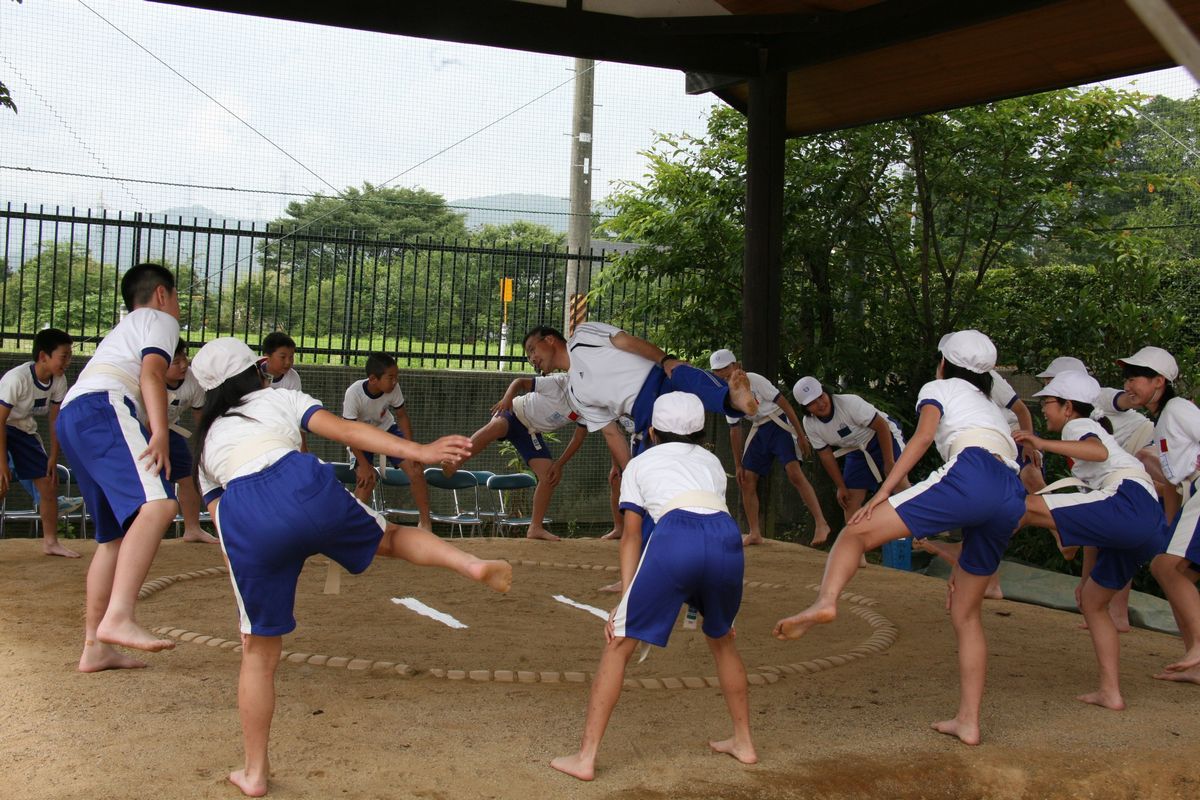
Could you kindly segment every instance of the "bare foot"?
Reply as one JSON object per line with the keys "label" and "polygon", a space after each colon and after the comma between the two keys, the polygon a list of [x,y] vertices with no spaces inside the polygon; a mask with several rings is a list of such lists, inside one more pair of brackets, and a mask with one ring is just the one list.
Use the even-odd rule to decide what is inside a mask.
{"label": "bare foot", "polygon": [[621,593],[623,590],[623,582],[619,580],[615,582],[599,588],[598,591],[608,593]]}
{"label": "bare foot", "polygon": [[993,575],[986,586],[984,596],[986,599],[1001,600],[1005,598],[999,582],[998,575]]}
{"label": "bare foot", "polygon": [[1126,708],[1125,702],[1119,692],[1115,693],[1109,693],[1102,690],[1081,695],[1075,698],[1082,702],[1096,705],[1113,710],[1120,711]]}
{"label": "bare foot", "polygon": [[267,794],[267,788],[268,784],[266,779],[252,780],[245,774],[245,769],[231,772],[228,777],[229,781],[240,789],[244,795],[252,797],[260,797]]}
{"label": "bare foot", "polygon": [[43,542],[42,550],[44,555],[52,556],[56,556],[68,558],[80,558],[79,554],[64,546],[58,540],[51,542]]}
{"label": "bare foot", "polygon": [[773,636],[782,641],[800,638],[814,625],[831,623],[836,617],[836,608],[832,606],[823,606],[815,604],[807,609],[793,616],[778,621],[773,630]]}
{"label": "bare foot", "polygon": [[1200,685],[1200,666],[1185,670],[1175,671],[1171,671],[1169,667],[1165,670],[1153,676],[1155,679],[1179,682],[1186,682]]}
{"label": "bare foot", "polygon": [[175,648],[176,644],[173,639],[161,639],[156,637],[132,620],[128,620],[121,623],[110,623],[103,619],[97,628],[97,640],[106,643],[151,652],[156,652]]}
{"label": "bare foot", "polygon": [[1179,661],[1167,665],[1165,669],[1172,672],[1186,671],[1194,667],[1200,666],[1200,642],[1192,646]]}
{"label": "bare foot", "polygon": [[615,527],[607,533],[598,538],[602,540],[618,540],[621,538],[623,531],[620,527]]}
{"label": "bare foot", "polygon": [[1077,555],[1079,550],[1079,546],[1072,546],[1070,547],[1062,548],[1060,551],[1063,558],[1067,561],[1073,561]]}
{"label": "bare foot", "polygon": [[931,727],[937,732],[956,737],[965,744],[973,746],[980,744],[980,732],[977,724],[969,725],[954,719],[932,723]]}
{"label": "bare foot", "polygon": [[[1126,633],[1130,632],[1132,628],[1127,616],[1119,618],[1111,613],[1110,608],[1110,616],[1118,633]],[[1086,620],[1078,624],[1078,628],[1082,630],[1089,630]]]}
{"label": "bare foot", "polygon": [[441,471],[446,478],[452,477],[458,471],[458,464],[452,462],[444,461],[441,464]]}
{"label": "bare foot", "polygon": [[549,763],[552,768],[583,781],[590,781],[594,779],[594,762],[583,758],[580,754],[576,754],[555,758]]}
{"label": "bare foot", "polygon": [[729,404],[741,411],[748,416],[754,415],[758,409],[758,401],[754,396],[746,373],[742,370],[736,370],[731,375],[728,381],[729,389]]}
{"label": "bare foot", "polygon": [[85,673],[91,673],[114,669],[138,669],[147,667],[146,663],[128,656],[104,643],[93,641],[86,642],[78,666],[78,671]]}
{"label": "bare foot", "polygon": [[512,567],[509,562],[502,560],[481,560],[472,564],[468,569],[471,578],[490,587],[497,592],[506,593],[510,590],[512,579]]}
{"label": "bare foot", "polygon": [[219,541],[216,537],[201,529],[193,531],[186,531],[182,538],[184,542],[194,543],[215,544]]}
{"label": "bare foot", "polygon": [[832,530],[828,523],[824,522],[820,522],[815,525],[813,538],[810,546],[814,547],[818,547],[824,544],[827,540]]}
{"label": "bare foot", "polygon": [[765,540],[761,533],[751,533],[742,536],[742,543],[744,547],[748,546],[761,545],[765,543]]}
{"label": "bare foot", "polygon": [[758,757],[752,743],[738,743],[736,739],[731,738],[723,741],[709,741],[709,746],[714,752],[728,754],[744,764],[754,764],[758,762]]}
{"label": "bare foot", "polygon": [[526,537],[530,539],[534,539],[550,541],[560,541],[560,537],[553,534],[543,528],[535,528],[531,525],[528,529]]}

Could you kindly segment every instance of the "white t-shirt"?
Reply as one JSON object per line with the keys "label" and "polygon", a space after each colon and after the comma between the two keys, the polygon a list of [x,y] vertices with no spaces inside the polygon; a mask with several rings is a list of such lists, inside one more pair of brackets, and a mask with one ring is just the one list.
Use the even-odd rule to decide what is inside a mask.
{"label": "white t-shirt", "polygon": [[[299,375],[293,368],[289,368],[281,377],[269,376],[271,382],[267,387],[274,389],[288,389],[296,391],[302,391],[302,385]],[[259,360],[260,367],[266,360],[265,358]]]}
{"label": "white t-shirt", "polygon": [[42,384],[36,377],[34,362],[27,362],[6,372],[0,380],[0,403],[10,409],[7,424],[31,435],[37,435],[37,425],[34,417],[46,415],[51,404],[61,404],[68,390],[68,384],[65,376],[52,376],[49,384]]}
{"label": "white t-shirt", "polygon": [[[746,372],[752,393],[759,403],[757,412],[753,417],[744,417],[750,420],[752,424],[759,425],[777,415],[784,425],[790,432],[792,426],[775,401],[782,395],[778,387],[765,377],[756,373]],[[742,418],[726,416],[726,420],[732,426],[738,424]]]}
{"label": "white t-shirt", "polygon": [[[1124,394],[1123,390],[1103,387],[1095,405],[1096,411],[1109,419],[1113,427],[1113,436],[1124,449],[1130,445],[1130,439],[1147,421],[1147,417],[1133,409],[1120,409],[1116,404],[1119,397]],[[1135,449],[1140,449],[1154,443],[1152,434],[1143,442],[1136,443]]]}
{"label": "white t-shirt", "polygon": [[1011,431],[998,406],[973,385],[959,378],[930,381],[921,388],[916,406],[919,415],[923,406],[931,404],[939,408],[942,413],[935,435],[935,446],[943,460],[948,460],[953,442],[962,432],[976,429],[985,429],[997,432],[1012,445],[1011,453],[1001,454],[1011,460],[1016,457],[1016,448],[1011,439]]}
{"label": "white t-shirt", "polygon": [[169,426],[175,426],[185,408],[198,409],[203,408],[207,394],[200,386],[189,370],[182,382],[173,388],[168,385],[167,390],[167,421]]}
{"label": "white t-shirt", "polygon": [[[322,408],[320,401],[306,394],[289,390],[272,391],[264,389],[248,393],[236,411],[244,416],[224,415],[212,423],[205,441],[198,477],[206,502],[211,500],[210,493],[217,489],[223,489],[233,479],[258,472],[277,461],[289,452],[301,449],[301,429],[306,430],[311,415]],[[274,440],[279,444],[244,461],[244,444]]]}
{"label": "white t-shirt", "polygon": [[[700,445],[672,442],[654,446],[630,460],[622,474],[619,503],[624,507],[628,504],[643,509],[655,522],[660,518],[668,502],[685,492],[699,490],[716,494],[724,498],[728,478],[718,458]],[[688,509],[703,513],[716,513],[715,509],[699,508]]]}
{"label": "white t-shirt", "polygon": [[895,441],[901,442],[900,431],[870,403],[858,396],[850,394],[830,395],[832,410],[830,417],[823,419],[811,414],[803,418],[802,423],[814,450],[819,450],[831,447],[835,449],[865,447],[876,435],[876,430],[870,426],[878,415],[888,423]]}
{"label": "white t-shirt", "polygon": [[1182,397],[1174,397],[1166,403],[1155,425],[1155,436],[1159,446],[1159,457],[1166,479],[1179,486],[1194,472],[1200,469],[1200,411],[1195,404]]}
{"label": "white t-shirt", "polygon": [[[164,312],[148,308],[137,308],[122,319],[100,343],[91,359],[63,400],[64,407],[81,395],[96,392],[118,391],[130,397],[141,410],[141,391],[131,392],[131,387],[139,385],[143,357],[152,354],[159,354],[169,366],[178,341],[179,324],[176,318]],[[96,369],[101,365],[118,370],[128,376],[126,381]]]}
{"label": "white t-shirt", "polygon": [[571,408],[567,400],[568,375],[563,372],[548,376],[539,376],[534,378],[532,391],[513,399],[513,412],[531,433],[547,433],[558,429],[578,419],[578,415]]}
{"label": "white t-shirt", "polygon": [[587,426],[589,431],[597,431],[622,415],[632,416],[634,403],[647,377],[655,365],[652,361],[614,346],[610,339],[622,330],[606,323],[587,322],[577,326],[567,343],[570,365],[568,370],[570,402]]}
{"label": "white t-shirt", "polygon": [[405,399],[398,384],[389,392],[371,396],[367,390],[367,380],[360,380],[350,385],[345,392],[342,415],[345,419],[361,421],[386,431],[396,424],[392,409],[401,408],[405,403]]}
{"label": "white t-shirt", "polygon": [[995,370],[989,372],[992,378],[992,390],[990,396],[993,402],[1001,409],[1003,417],[1011,432],[1019,429],[1019,421],[1017,416],[1011,409],[1020,398],[1010,383]]}
{"label": "white t-shirt", "polygon": [[1062,429],[1061,436],[1062,441],[1081,441],[1088,438],[1098,438],[1108,451],[1108,459],[1100,462],[1077,459],[1069,459],[1071,474],[1086,484],[1093,490],[1102,488],[1104,480],[1111,473],[1120,469],[1133,469],[1143,474],[1145,478],[1143,482],[1151,493],[1155,493],[1152,481],[1136,457],[1126,452],[1112,435],[1103,430],[1100,424],[1094,420],[1081,418],[1068,421]]}

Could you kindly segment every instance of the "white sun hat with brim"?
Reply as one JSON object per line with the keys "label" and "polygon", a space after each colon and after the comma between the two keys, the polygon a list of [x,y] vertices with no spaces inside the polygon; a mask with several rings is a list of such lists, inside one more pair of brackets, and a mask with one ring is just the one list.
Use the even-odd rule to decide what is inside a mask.
{"label": "white sun hat with brim", "polygon": [[995,367],[997,351],[990,338],[978,330],[969,329],[954,332],[943,337],[939,344],[939,349],[945,359],[955,365],[980,374],[989,372]]}
{"label": "white sun hat with brim", "polygon": [[1102,389],[1097,380],[1089,375],[1085,371],[1075,370],[1068,370],[1059,373],[1042,389],[1034,394],[1035,397],[1053,397],[1091,405],[1095,405]]}
{"label": "white sun hat with brim", "polygon": [[658,432],[690,435],[703,429],[705,424],[705,411],[703,403],[697,395],[685,392],[671,392],[658,397],[654,404],[651,425]]}
{"label": "white sun hat with brim", "polygon": [[201,387],[207,391],[214,389],[228,379],[257,364],[258,358],[248,346],[239,339],[231,337],[214,339],[202,346],[191,361],[190,370]]}
{"label": "white sun hat with brim", "polygon": [[1116,360],[1118,364],[1144,367],[1151,369],[1169,381],[1174,381],[1178,376],[1178,366],[1173,356],[1167,351],[1161,348],[1152,346],[1147,346],[1142,348],[1132,356]]}
{"label": "white sun hat with brim", "polygon": [[1060,373],[1068,371],[1088,372],[1085,364],[1078,358],[1067,356],[1061,356],[1053,359],[1046,369],[1036,375],[1039,378],[1053,378]]}

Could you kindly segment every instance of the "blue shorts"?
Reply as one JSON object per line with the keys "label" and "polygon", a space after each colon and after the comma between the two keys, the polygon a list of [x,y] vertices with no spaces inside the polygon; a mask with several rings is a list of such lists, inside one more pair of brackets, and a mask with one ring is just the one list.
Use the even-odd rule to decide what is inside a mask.
{"label": "blue shorts", "polygon": [[1166,519],[1154,493],[1134,480],[1123,480],[1115,492],[1097,491],[1043,495],[1064,546],[1093,546],[1098,548],[1097,560],[1090,577],[1096,584],[1117,591],[1131,580],[1141,566],[1166,550],[1168,538]]}
{"label": "blue shorts", "polygon": [[[388,456],[387,463],[393,467],[398,468],[405,459]],[[398,425],[393,425],[386,432],[401,438],[405,438],[403,432],[399,429]],[[376,459],[376,454],[371,452],[363,451],[369,463],[374,466]]]}
{"label": "blue shorts", "polygon": [[663,516],[654,527],[628,591],[621,599],[614,620],[615,634],[665,647],[683,604],[694,606],[704,616],[703,633],[710,638],[721,638],[731,630],[740,604],[743,586],[744,556],[740,533],[735,522],[726,512],[702,514],[677,508]]}
{"label": "blue shorts", "polygon": [[730,406],[728,402],[729,387],[723,380],[709,372],[684,364],[678,364],[673,370],[672,377],[668,379],[661,366],[654,366],[645,380],[635,400],[632,411],[635,441],[632,454],[637,455],[649,446],[646,435],[651,425],[654,402],[660,395],[675,391],[689,392],[700,397],[707,412],[721,414],[731,417],[743,417],[744,413]]}
{"label": "blue shorts", "polygon": [[1194,568],[1200,566],[1200,484],[1200,479],[1184,485],[1184,500],[1179,511],[1171,524],[1169,541],[1165,552],[1189,560]]}
{"label": "blue shorts", "polygon": [[172,429],[169,433],[169,453],[171,469],[170,481],[178,482],[191,476],[192,472],[192,455],[186,438]]}
{"label": "blue shorts", "polygon": [[[848,489],[864,489],[872,493],[879,488],[880,482],[876,479],[867,462],[867,456],[860,450],[854,450],[845,456],[842,467],[843,481]],[[882,452],[879,442],[878,435],[871,439],[866,448],[880,475],[884,475]],[[902,444],[896,440],[893,434],[893,463],[899,458],[902,451]]]}
{"label": "blue shorts", "polygon": [[297,581],[306,559],[319,553],[329,557],[354,574],[361,573],[373,560],[387,523],[346,491],[334,475],[333,468],[310,454],[296,451],[288,454],[262,471],[230,481],[217,506],[216,523],[223,549],[227,557],[240,615],[240,632],[263,636],[280,636],[295,629],[294,606]]}
{"label": "blue shorts", "polygon": [[552,455],[541,433],[532,434],[512,410],[504,410],[498,415],[507,421],[508,427],[507,433],[502,438],[512,443],[527,465],[534,459],[551,459]]}
{"label": "blue shorts", "polygon": [[14,476],[18,480],[38,480],[46,477],[48,468],[48,456],[39,436],[28,433],[12,426],[6,425],[7,449]]}
{"label": "blue shorts", "polygon": [[797,444],[790,431],[772,420],[761,425],[753,430],[742,457],[742,467],[761,476],[768,475],[775,460],[785,466],[790,462],[801,460],[797,450]]}
{"label": "blue shorts", "polygon": [[72,469],[88,512],[94,520],[96,542],[104,543],[121,539],[144,503],[164,499],[175,500],[174,490],[162,473],[148,473],[136,459],[147,449],[149,434],[138,420],[134,403],[121,392],[90,392],[78,397],[64,407],[58,415],[56,427],[58,439]]}
{"label": "blue shorts", "polygon": [[923,481],[888,499],[912,535],[917,538],[926,538],[954,528],[963,528],[963,546],[958,565],[968,573],[981,576],[993,574],[997,569],[1010,539],[1025,511],[1026,492],[1017,475],[991,452],[979,447],[967,447]]}

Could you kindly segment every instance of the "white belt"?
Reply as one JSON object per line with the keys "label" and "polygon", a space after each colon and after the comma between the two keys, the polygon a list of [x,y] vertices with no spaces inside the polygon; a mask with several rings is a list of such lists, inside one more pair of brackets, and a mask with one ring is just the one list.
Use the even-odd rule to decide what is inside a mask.
{"label": "white belt", "polygon": [[954,457],[968,447],[980,447],[1006,460],[1015,462],[1017,454],[1016,445],[1012,438],[990,428],[972,428],[959,432],[949,447],[948,459]]}
{"label": "white belt", "polygon": [[1146,419],[1143,423],[1139,424],[1134,433],[1129,436],[1123,448],[1131,454],[1135,454],[1153,442],[1154,434],[1153,436],[1154,425],[1150,420]]}
{"label": "white belt", "polygon": [[660,512],[660,519],[670,511],[683,508],[704,508],[729,513],[724,497],[716,493],[702,490],[689,490],[673,497],[664,505]]}
{"label": "white belt", "polygon": [[227,462],[230,466],[229,475],[240,476],[241,469],[252,461],[276,450],[295,450],[295,443],[284,437],[267,435],[253,438],[243,442],[235,447],[230,453]]}
{"label": "white belt", "polygon": [[103,375],[115,378],[119,381],[124,389],[135,401],[138,406],[143,406],[140,383],[138,379],[126,372],[116,367],[106,363],[91,361],[85,367],[79,376],[78,381],[93,375]]}
{"label": "white belt", "polygon": [[764,416],[755,418],[751,424],[751,428],[744,445],[743,454],[747,451],[756,433],[758,428],[770,421],[776,422],[788,432],[792,437],[795,443],[797,460],[802,460],[802,454],[800,450],[798,437],[797,433],[783,413],[779,409]]}
{"label": "white belt", "polygon": [[1178,485],[1180,490],[1181,496],[1184,501],[1190,499],[1196,492],[1197,483],[1200,482],[1200,468],[1187,477],[1183,482]]}
{"label": "white belt", "polygon": [[835,459],[840,458],[856,451],[863,453],[865,459],[869,469],[877,483],[882,483],[884,479],[879,468],[864,444],[856,447],[844,447],[834,451],[833,455]]}
{"label": "white belt", "polygon": [[[1153,487],[1150,476],[1143,468],[1120,468],[1107,474],[1101,482],[1100,489],[1115,489],[1123,480],[1133,480],[1143,483],[1149,488]],[[1054,482],[1037,492],[1038,495],[1048,494],[1066,488],[1081,488],[1092,490],[1092,486],[1075,477],[1067,477]]]}
{"label": "white belt", "polygon": [[168,426],[169,430],[175,432],[185,438],[190,438],[191,432],[176,423],[173,423]]}

